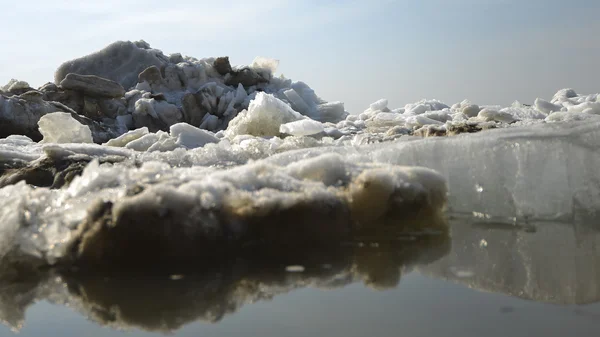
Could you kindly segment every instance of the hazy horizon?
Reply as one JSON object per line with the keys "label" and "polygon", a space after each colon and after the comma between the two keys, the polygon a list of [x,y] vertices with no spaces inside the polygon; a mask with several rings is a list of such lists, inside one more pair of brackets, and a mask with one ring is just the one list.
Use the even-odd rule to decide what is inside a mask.
{"label": "hazy horizon", "polygon": [[0,86],[14,78],[26,81],[36,87],[53,80],[54,70],[63,62],[92,53],[117,40],[144,40],[167,54],[177,52],[194,57],[229,56],[233,64],[250,64],[256,55],[280,59],[278,73],[292,79],[307,82],[324,100],[345,102],[347,110],[354,113],[361,112],[372,102],[382,98],[389,98],[392,109],[424,98],[437,99],[451,105],[466,98],[478,104],[509,104],[515,100],[530,103],[538,96],[549,100],[558,89],[570,87],[583,94],[600,92],[597,78],[600,73],[600,24],[596,19],[600,6],[598,1],[582,1],[565,2],[532,0],[525,4],[511,0],[471,1],[467,0],[429,0],[413,3],[406,1],[336,1],[332,2],[272,0],[250,3],[236,0],[226,3],[185,0],[172,7],[168,2],[135,0],[123,1],[109,0],[102,3],[80,3],[76,1],[47,2],[34,0],[25,3],[12,3],[4,6],[4,23],[16,32],[0,36],[5,52],[0,55]]}

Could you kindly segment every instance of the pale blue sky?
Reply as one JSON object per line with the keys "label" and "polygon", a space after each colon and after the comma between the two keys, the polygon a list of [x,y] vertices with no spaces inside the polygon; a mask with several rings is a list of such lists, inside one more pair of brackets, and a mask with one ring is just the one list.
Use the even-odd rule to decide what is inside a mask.
{"label": "pale blue sky", "polygon": [[11,78],[17,78],[38,86],[53,79],[53,72],[62,62],[93,52],[116,40],[144,40],[167,53],[179,52],[196,57],[229,55],[233,64],[248,64],[258,55],[280,59],[279,72],[290,78],[307,82],[325,99],[345,101],[347,110],[355,113],[363,110],[372,102],[380,98],[389,98],[391,107],[399,107],[422,98],[436,98],[451,104],[466,98],[480,104],[509,104],[516,99],[531,103],[536,97],[549,98],[560,88],[571,87],[580,93],[600,93],[600,4],[599,0],[520,0],[486,0],[338,1],[243,0],[205,1],[105,0],[101,2],[28,0],[3,3],[0,18],[4,28],[0,38],[0,83],[4,84]]}

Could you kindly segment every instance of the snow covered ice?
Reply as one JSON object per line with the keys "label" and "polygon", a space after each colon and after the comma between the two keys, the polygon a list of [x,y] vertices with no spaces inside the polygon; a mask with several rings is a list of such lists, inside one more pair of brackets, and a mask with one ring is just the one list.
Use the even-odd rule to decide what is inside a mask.
{"label": "snow covered ice", "polygon": [[[3,207],[4,237],[19,237],[23,239],[5,243],[2,247],[2,254],[23,253],[55,263],[73,258],[99,263],[104,261],[123,262],[137,259],[142,254],[156,257],[146,261],[154,263],[168,256],[181,261],[210,253],[208,247],[216,246],[236,248],[236,243],[260,239],[276,245],[306,242],[332,242],[347,238],[352,228],[368,230],[398,219],[413,219],[404,227],[416,230],[423,226],[432,227],[446,201],[446,189],[444,179],[430,169],[372,164],[353,164],[332,153],[318,157],[294,162],[287,165],[277,165],[260,161],[226,170],[203,167],[174,168],[161,162],[146,162],[139,168],[124,165],[100,165],[96,159],[86,166],[81,175],[73,179],[69,186],[61,189],[34,188],[22,182],[0,189],[0,197],[12,201]],[[158,240],[164,235],[165,228],[169,228],[172,243],[159,250],[151,242],[131,245],[131,241],[143,230],[145,238],[155,235]],[[76,252],[76,256],[69,256],[69,252]]]}
{"label": "snow covered ice", "polygon": [[[562,89],[549,99],[538,98],[530,105],[516,102],[506,108],[465,100],[451,105],[429,98],[392,108],[386,98],[376,101],[362,112],[348,113],[341,102],[325,102],[308,84],[276,75],[279,61],[258,56],[248,67],[231,65],[228,57],[198,59],[178,54],[166,55],[141,41],[115,43],[97,53],[63,64],[56,73],[55,81],[35,90],[23,81],[14,80],[0,88],[0,197],[3,203],[0,212],[0,255],[7,261],[31,261],[53,265],[77,263],[134,263],[193,259],[222,250],[236,251],[249,243],[262,242],[281,247],[291,244],[326,244],[346,240],[359,232],[382,228],[403,231],[446,231],[444,211],[523,218],[567,219],[598,211],[598,164],[600,94],[579,95],[572,89]],[[143,233],[147,241],[134,239]]]}

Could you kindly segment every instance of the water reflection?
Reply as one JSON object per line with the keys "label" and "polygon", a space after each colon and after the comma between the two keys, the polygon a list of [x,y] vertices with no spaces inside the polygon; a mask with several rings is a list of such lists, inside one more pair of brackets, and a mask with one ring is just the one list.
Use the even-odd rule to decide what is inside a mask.
{"label": "water reflection", "polygon": [[403,274],[419,265],[430,263],[450,252],[450,239],[446,233],[431,234],[386,236],[377,239],[373,236],[363,237],[335,248],[280,252],[254,250],[251,254],[213,263],[198,262],[198,267],[190,266],[184,270],[171,270],[166,274],[161,271],[138,273],[118,271],[93,272],[70,269],[55,269],[3,274],[0,286],[0,317],[4,323],[18,330],[24,323],[24,315],[28,306],[41,300],[71,307],[100,324],[120,329],[133,327],[151,331],[171,332],[190,322],[197,321],[217,322],[246,305],[258,301],[267,300],[298,288],[313,287],[328,289],[339,288],[354,282],[363,282],[374,289],[385,289],[397,286]]}
{"label": "water reflection", "polygon": [[555,221],[500,219],[484,219],[470,215],[453,214],[451,222],[452,252],[445,257],[427,266],[418,269],[426,275],[464,284],[471,288],[490,292],[501,293],[526,299],[557,304],[586,304],[600,301],[600,223],[593,215],[574,218],[572,222],[559,223]]}
{"label": "water reflection", "polygon": [[[256,249],[244,255],[221,261],[202,261],[183,269],[172,268],[166,274],[163,269],[142,273],[115,271],[95,271],[76,269],[32,269],[21,266],[0,274],[0,320],[17,330],[23,325],[26,309],[37,301],[46,300],[52,303],[71,307],[96,323],[118,329],[136,328],[149,331],[172,332],[193,321],[218,322],[243,307],[259,301],[265,301],[299,288],[339,289],[351,283],[360,282],[374,289],[390,289],[399,286],[402,276],[416,269],[424,275],[465,285],[478,291],[492,292],[530,300],[560,304],[585,304],[600,301],[600,228],[593,217],[579,217],[569,224],[535,219],[487,218],[476,215],[452,213],[449,217],[450,232],[422,234],[359,233],[355,241],[326,248],[279,251]],[[500,308],[500,312],[509,313],[514,309],[509,306]],[[397,303],[399,308],[410,304]]]}

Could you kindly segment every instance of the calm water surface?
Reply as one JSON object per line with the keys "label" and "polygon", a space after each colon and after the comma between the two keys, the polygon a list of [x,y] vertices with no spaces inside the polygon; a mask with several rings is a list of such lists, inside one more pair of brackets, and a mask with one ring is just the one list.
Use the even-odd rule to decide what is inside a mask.
{"label": "calm water surface", "polygon": [[[304,273],[269,271],[259,274],[232,271],[223,282],[223,273],[214,273],[190,280],[184,274],[167,281],[144,280],[80,282],[75,287],[72,281],[63,281],[63,287],[41,282],[34,294],[9,299],[2,295],[3,320],[12,309],[13,325],[19,309],[26,312],[19,336],[113,336],[124,335],[139,336],[173,334],[183,336],[454,336],[600,336],[600,233],[594,224],[542,222],[523,225],[506,222],[479,222],[474,217],[451,220],[451,238],[441,250],[430,246],[419,248],[410,244],[409,252],[391,252],[375,247],[354,257],[355,263],[335,262],[331,265],[318,261],[322,271],[307,268]],[[8,325],[0,328],[0,335],[9,336],[15,334]],[[433,259],[431,251],[443,252]],[[25,296],[34,296],[28,305]],[[402,260],[389,257],[403,255]],[[16,302],[26,303],[20,309]]]}

